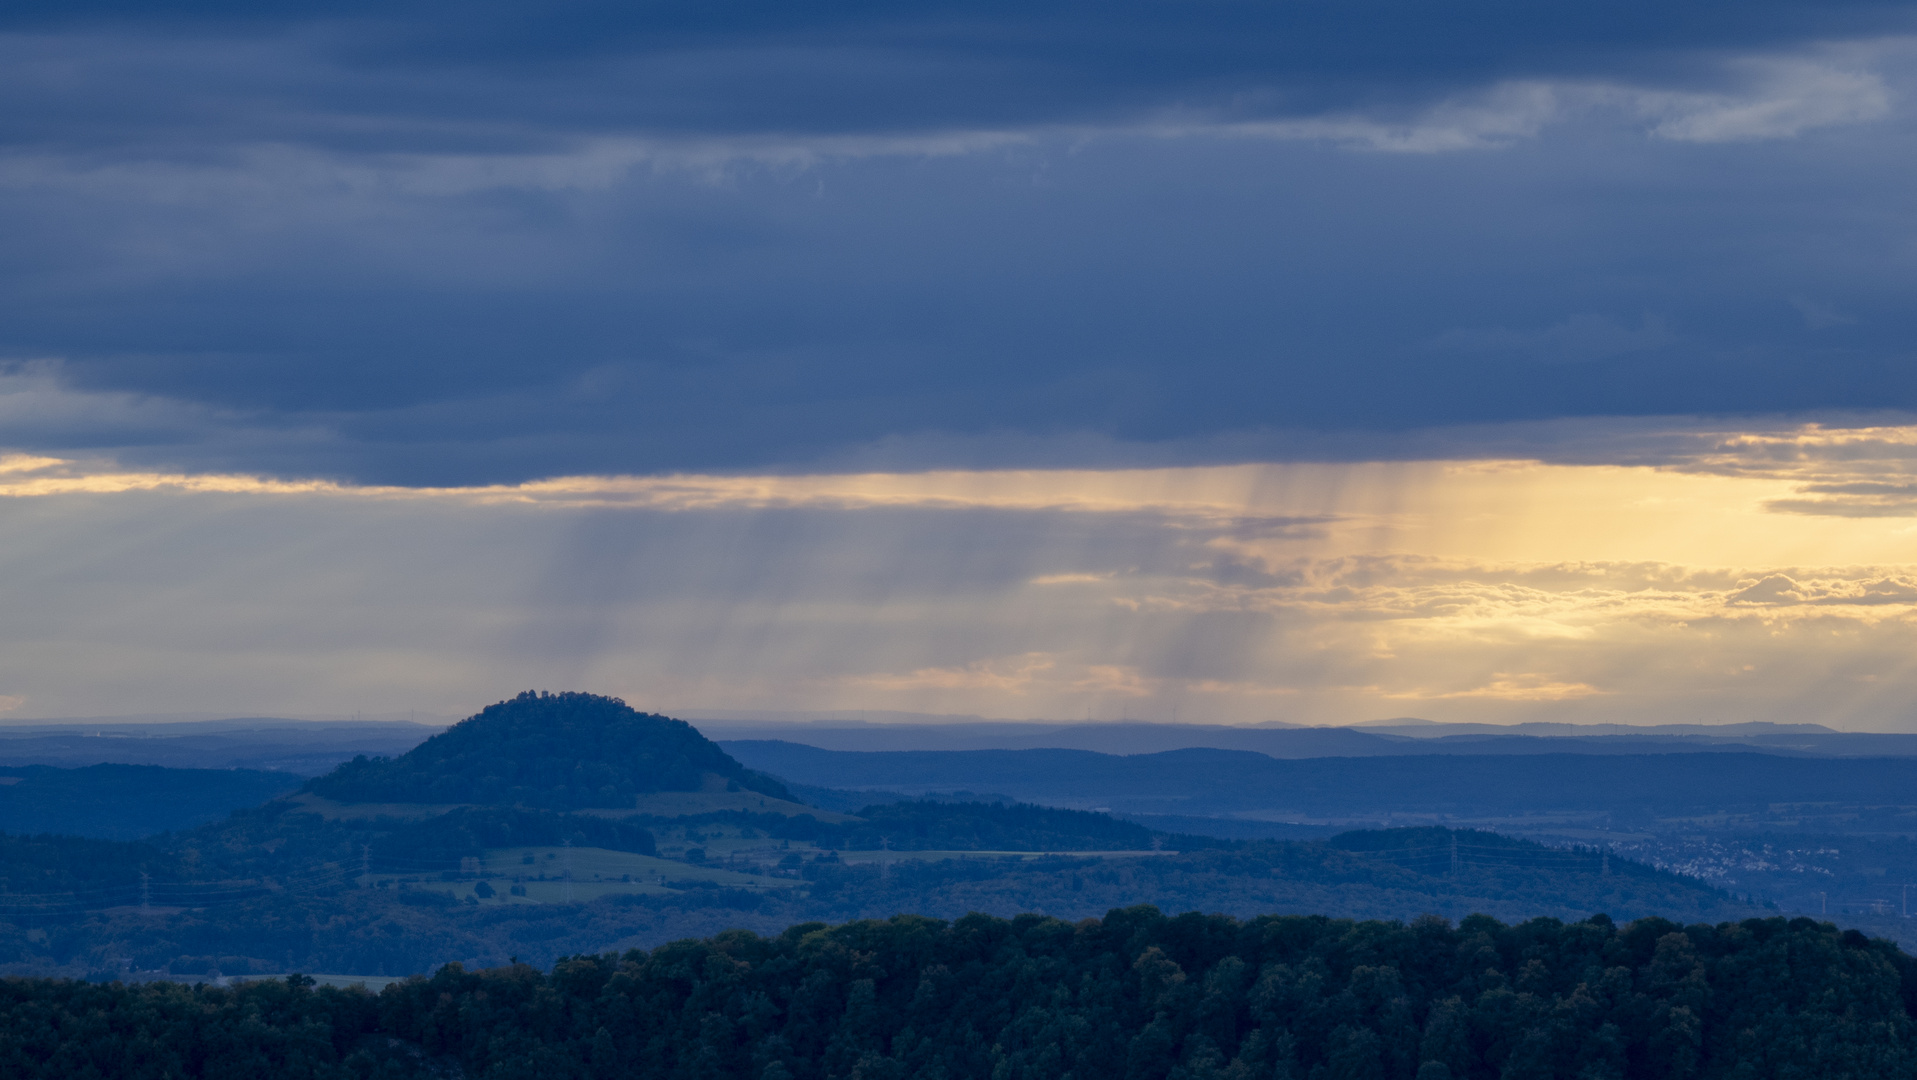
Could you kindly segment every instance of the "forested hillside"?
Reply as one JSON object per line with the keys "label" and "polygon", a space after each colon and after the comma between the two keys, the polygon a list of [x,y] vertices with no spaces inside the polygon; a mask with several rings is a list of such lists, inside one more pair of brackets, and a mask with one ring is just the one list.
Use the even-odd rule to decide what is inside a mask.
{"label": "forested hillside", "polygon": [[[284,810],[247,815],[176,848],[92,843],[70,851],[91,876],[54,874],[63,852],[26,843],[45,867],[19,882],[0,923],[0,971],[88,973],[97,978],[258,974],[294,970],[404,976],[454,959],[484,966],[518,956],[544,964],[569,953],[656,944],[740,926],[771,934],[797,922],[885,917],[901,911],[954,919],[971,912],[1080,919],[1136,903],[1237,915],[1326,913],[1407,921],[1427,912],[1455,919],[1482,912],[1513,921],[1543,914],[1574,921],[1601,911],[1621,920],[1649,915],[1712,922],[1749,917],[1760,910],[1697,882],[1598,853],[1565,851],[1482,833],[1416,830],[1347,834],[1328,842],[1254,842],[1181,852],[1066,855],[836,850],[791,841],[749,840],[787,853],[792,870],[717,858],[722,822],[697,825],[714,853],[701,863],[647,856],[651,833],[624,821],[526,811],[466,811],[415,824],[333,822]],[[602,872],[586,869],[612,859],[625,866]]]}
{"label": "forested hillside", "polygon": [[[0,971],[146,978],[304,971],[403,976],[455,960],[483,965],[661,943],[741,927],[774,934],[793,923],[887,917],[901,911],[953,919],[974,912],[1083,918],[1138,903],[1248,917],[1275,912],[1408,919],[1421,915],[1584,918],[1594,913],[1715,921],[1758,915],[1763,909],[1705,884],[1596,852],[1553,848],[1482,832],[1404,829],[1311,842],[1231,841],[1161,832],[1102,813],[992,802],[877,802],[848,817],[781,801],[782,787],[741,767],[691,727],[588,694],[526,694],[486,709],[397,759],[352,762],[297,795],[236,812],[225,820],[133,845],[4,837],[5,882],[0,891]],[[720,788],[759,784],[750,799]],[[704,789],[683,797],[657,794],[675,787]]]}
{"label": "forested hillside", "polygon": [[[1159,831],[1100,812],[952,798],[863,804],[850,816],[796,805],[777,782],[748,771],[688,726],[589,695],[524,695],[486,710],[396,759],[357,760],[291,794],[202,826],[133,843],[0,835],[0,973],[85,975],[86,981],[0,980],[0,1075],[638,1078],[1103,1080],[1341,1080],[1912,1075],[1912,961],[1893,946],[1803,920],[1776,919],[1746,897],[1606,852],[1438,827],[1361,830],[1308,841],[1228,840]],[[443,968],[377,995],[314,987],[285,971],[401,977]],[[185,987],[262,976],[272,983]]]}
{"label": "forested hillside", "polygon": [[699,791],[711,775],[723,783],[783,799],[790,796],[778,782],[743,767],[684,721],[637,712],[618,699],[582,693],[545,694],[529,692],[489,707],[394,759],[358,757],[306,785],[308,791],[343,802],[514,805],[551,809],[630,808],[640,792]]}
{"label": "forested hillside", "polygon": [[548,973],[520,964],[472,973],[454,966],[382,991],[316,989],[298,978],[228,989],[161,984],[100,986],[47,980],[0,980],[0,1073],[25,1080],[75,1076],[369,1078],[448,1077],[626,1078],[1091,1080],[1499,1080],[1790,1077],[1871,1080],[1917,1074],[1917,964],[1891,946],[1803,918],[1685,926],[1653,918],[1621,928],[1601,917],[1569,924],[1544,918],[1509,927],[1487,917],[1390,923],[1292,917],[1177,916],[1139,905],[1076,923],[1036,916],[797,925],[768,938],[741,931],[652,949],[563,960]]}

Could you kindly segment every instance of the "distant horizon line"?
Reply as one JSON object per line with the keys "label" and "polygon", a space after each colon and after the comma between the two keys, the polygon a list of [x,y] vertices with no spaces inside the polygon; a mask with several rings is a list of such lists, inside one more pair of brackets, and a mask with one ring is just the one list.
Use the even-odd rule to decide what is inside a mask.
{"label": "distant horizon line", "polygon": [[[1635,724],[1612,721],[1436,721],[1412,716],[1337,723],[1305,724],[1272,720],[1241,723],[1134,718],[1098,719],[1007,718],[876,709],[803,710],[725,709],[697,708],[656,712],[688,722],[732,727],[799,728],[849,727],[900,728],[945,726],[1074,728],[1119,726],[1238,730],[1352,730],[1389,732],[1395,729],[1474,729],[1510,732],[1534,731],[1597,732],[1607,730],[1648,734],[1743,730],[1758,730],[1784,734],[1897,734],[1883,731],[1851,731],[1816,722],[1741,721]],[[422,728],[446,728],[466,718],[417,710],[404,711],[278,715],[204,711],[56,717],[7,717],[0,720],[0,731],[22,731],[37,728],[65,729],[89,727],[227,727],[231,725],[286,726],[412,725]]]}

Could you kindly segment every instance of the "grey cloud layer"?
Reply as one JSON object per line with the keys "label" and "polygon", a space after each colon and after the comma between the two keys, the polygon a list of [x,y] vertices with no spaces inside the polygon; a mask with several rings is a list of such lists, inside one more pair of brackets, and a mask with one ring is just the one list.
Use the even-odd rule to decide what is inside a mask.
{"label": "grey cloud layer", "polygon": [[7,431],[8,445],[174,465],[413,483],[506,481],[566,473],[888,464],[1106,463],[1365,453],[1409,430],[1572,416],[1917,408],[1908,263],[1911,49],[1908,5],[1229,5],[525,5],[11,6],[0,25],[0,356],[24,364],[7,379],[65,410]]}
{"label": "grey cloud layer", "polygon": [[514,147],[596,131],[841,133],[1013,127],[1118,120],[1170,110],[1237,120],[1329,114],[1359,104],[1402,111],[1465,90],[1507,80],[1618,80],[1679,90],[1716,89],[1727,77],[1708,61],[1729,54],[1786,51],[1808,42],[1887,36],[1917,26],[1907,5],[1880,3],[1614,3],[1599,9],[1493,0],[1255,3],[942,2],[913,4],[593,3],[280,4],[267,9],[221,4],[18,3],[0,21],[21,37],[8,80],[39,108],[11,116],[5,135],[28,142],[120,141],[136,133],[191,144],[204,138],[293,139],[352,149],[415,149],[429,132],[437,148]]}

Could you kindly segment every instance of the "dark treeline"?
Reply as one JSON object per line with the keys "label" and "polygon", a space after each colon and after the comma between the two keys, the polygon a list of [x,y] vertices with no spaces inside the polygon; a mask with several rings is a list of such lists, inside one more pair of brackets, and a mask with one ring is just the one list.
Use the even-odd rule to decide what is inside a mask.
{"label": "dark treeline", "polygon": [[0,980],[0,1072],[10,1077],[274,1077],[698,1078],[756,1080],[1118,1080],[1591,1080],[1793,1077],[1839,1080],[1917,1075],[1917,963],[1890,945],[1805,919],[1684,926],[1653,918],[1619,928],[1603,917],[1570,924],[1544,918],[1509,927],[1486,917],[1392,923],[1268,916],[1245,921],[1132,907],[1074,924],[1040,916],[967,916],[948,923],[912,915],[844,925],[802,924],[771,938],[740,931],[616,955],[571,957],[545,973],[522,963],[473,973],[454,966],[371,993],[311,987],[298,978],[231,988]]}

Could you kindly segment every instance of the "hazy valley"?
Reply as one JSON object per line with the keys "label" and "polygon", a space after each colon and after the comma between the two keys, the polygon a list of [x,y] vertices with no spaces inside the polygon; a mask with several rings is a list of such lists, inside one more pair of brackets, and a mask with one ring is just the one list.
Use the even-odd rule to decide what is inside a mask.
{"label": "hazy valley", "polygon": [[[653,944],[738,926],[770,933],[807,920],[1040,912],[1074,920],[1137,903],[1245,916],[1281,912],[1408,920],[1421,915],[1632,919],[1654,914],[1689,922],[1806,912],[1905,941],[1901,882],[1917,879],[1917,854],[1907,832],[1917,807],[1898,804],[1917,759],[1842,755],[1842,737],[1799,731],[1781,752],[1749,745],[1777,733],[1641,735],[1622,753],[1614,736],[1518,736],[1525,752],[1459,754],[1453,741],[1307,729],[1223,732],[1238,739],[1383,743],[1399,754],[1282,758],[1239,748],[1148,749],[1164,740],[1223,741],[1214,730],[1145,725],[1013,737],[1055,741],[1132,739],[1132,755],[1063,748],[850,751],[768,740],[709,741],[696,730],[576,696],[511,702],[393,757],[363,755],[431,728],[258,726],[242,732],[164,729],[70,739],[60,753],[160,757],[205,765],[244,754],[305,754],[314,774],[120,765],[3,767],[19,781],[1,786],[9,969],[143,978],[307,972],[394,977],[456,960],[475,966]],[[909,728],[823,730],[815,741],[910,739]],[[1008,732],[978,725],[928,733],[928,739],[1005,739]],[[39,735],[0,742],[25,756],[51,753]],[[598,720],[567,726],[573,700]]]}

